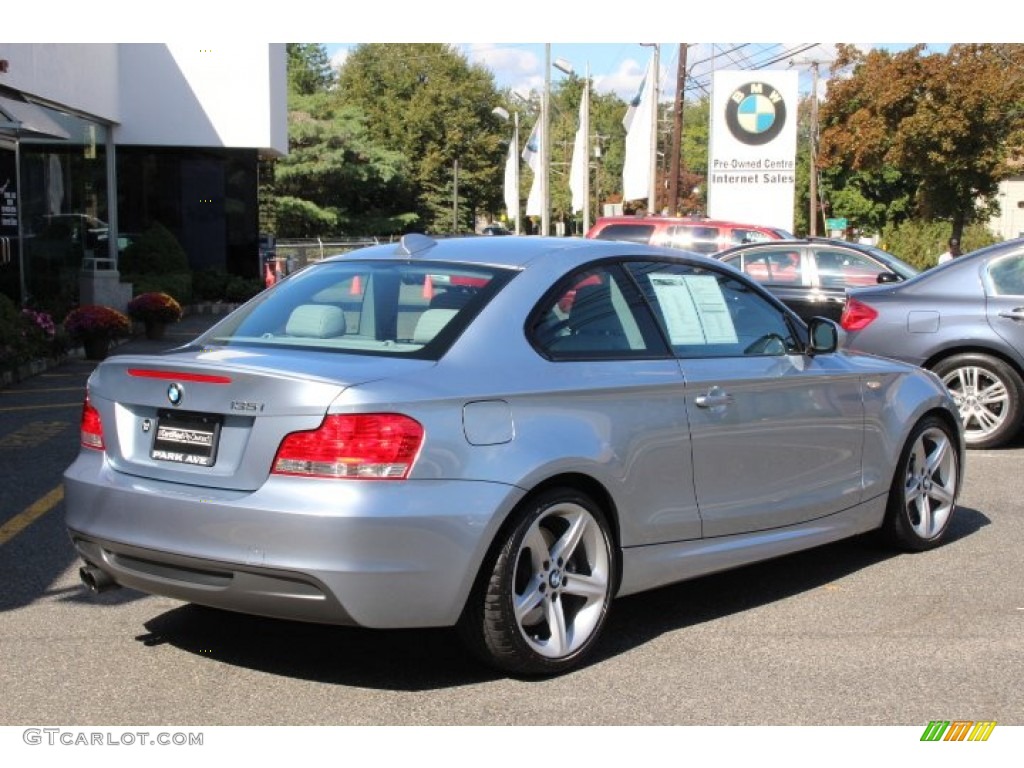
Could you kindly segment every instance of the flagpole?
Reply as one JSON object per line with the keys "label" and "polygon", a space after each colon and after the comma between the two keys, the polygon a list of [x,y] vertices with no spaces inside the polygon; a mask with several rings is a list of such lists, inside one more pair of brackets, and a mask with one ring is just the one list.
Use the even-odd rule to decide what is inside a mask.
{"label": "flagpole", "polygon": [[588,60],[585,67],[585,74],[583,90],[584,107],[583,112],[584,157],[583,198],[583,232],[584,236],[590,229],[590,140],[589,136],[590,110],[590,69]]}
{"label": "flagpole", "polygon": [[541,106],[541,117],[542,125],[540,147],[541,152],[540,163],[541,211],[541,228],[540,235],[547,237],[550,233],[550,194],[549,181],[550,143],[549,139],[550,119],[549,109],[551,76],[551,46],[548,42],[545,46],[545,75]]}
{"label": "flagpole", "polygon": [[514,111],[514,127],[513,138],[515,149],[514,182],[516,201],[516,209],[514,213],[515,221],[515,235],[521,235],[521,206],[519,197],[520,185],[519,126],[519,115],[518,111]]}

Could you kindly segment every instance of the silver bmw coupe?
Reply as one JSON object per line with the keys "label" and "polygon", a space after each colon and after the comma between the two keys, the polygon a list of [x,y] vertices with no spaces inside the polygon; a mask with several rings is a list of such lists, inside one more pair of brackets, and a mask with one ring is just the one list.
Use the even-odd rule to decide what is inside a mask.
{"label": "silver bmw coupe", "polygon": [[515,675],[552,675],[579,665],[598,641],[613,598],[877,530],[901,549],[936,547],[948,531],[963,476],[963,438],[957,407],[936,375],[901,362],[837,351],[837,326],[819,318],[807,324],[732,266],[694,254],[622,242],[527,237],[435,239],[409,234],[400,243],[364,249],[301,269],[232,313],[191,343],[157,356],[118,355],[101,362],[89,380],[82,416],[80,454],[64,475],[68,532],[83,561],[81,579],[95,591],[121,586],[224,609],[287,619],[380,628],[456,626],[470,648],[491,666]]}

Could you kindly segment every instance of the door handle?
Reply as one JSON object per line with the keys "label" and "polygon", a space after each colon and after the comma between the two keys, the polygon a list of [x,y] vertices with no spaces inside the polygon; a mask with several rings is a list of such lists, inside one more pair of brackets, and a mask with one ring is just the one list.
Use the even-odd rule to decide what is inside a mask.
{"label": "door handle", "polygon": [[711,387],[707,394],[697,396],[694,401],[697,406],[703,408],[710,408],[730,405],[733,401],[733,396],[725,392],[719,387]]}
{"label": "door handle", "polygon": [[1024,307],[1018,307],[1011,310],[1004,311],[999,313],[999,316],[1008,319],[1019,321],[1024,321]]}

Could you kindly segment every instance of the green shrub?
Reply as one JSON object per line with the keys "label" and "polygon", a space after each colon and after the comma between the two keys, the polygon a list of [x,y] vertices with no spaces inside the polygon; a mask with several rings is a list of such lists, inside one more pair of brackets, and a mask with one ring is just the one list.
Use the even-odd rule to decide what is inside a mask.
{"label": "green shrub", "polygon": [[227,272],[217,269],[209,269],[194,273],[192,282],[194,298],[199,301],[214,301],[225,300],[227,296],[227,287],[229,280],[229,276]]}
{"label": "green shrub", "polygon": [[[936,265],[938,256],[948,250],[948,241],[951,236],[951,223],[945,222],[906,221],[898,227],[886,226],[880,237],[879,246],[919,269],[924,270]],[[966,253],[996,242],[1000,239],[992,234],[983,224],[972,224],[965,228],[961,241],[961,252]]]}
{"label": "green shrub", "polygon": [[190,268],[186,252],[169,229],[157,222],[152,225],[126,248],[120,259],[119,268],[122,273],[151,275],[168,274],[177,274],[189,272]]}
{"label": "green shrub", "polygon": [[247,301],[259,293],[264,287],[261,281],[255,278],[245,278],[238,276],[231,276],[228,280],[225,291],[225,298],[231,302],[242,302]]}
{"label": "green shrub", "polygon": [[4,295],[0,294],[0,369],[11,369],[29,361],[61,354],[66,344],[66,340],[62,334],[58,334],[58,329],[51,316],[47,312],[29,308],[19,309],[14,302]]}
{"label": "green shrub", "polygon": [[181,305],[189,304],[193,301],[192,273],[186,272],[184,273],[154,274],[136,273],[122,273],[121,278],[123,282],[131,283],[134,295],[151,292],[159,292],[166,293],[171,296]]}

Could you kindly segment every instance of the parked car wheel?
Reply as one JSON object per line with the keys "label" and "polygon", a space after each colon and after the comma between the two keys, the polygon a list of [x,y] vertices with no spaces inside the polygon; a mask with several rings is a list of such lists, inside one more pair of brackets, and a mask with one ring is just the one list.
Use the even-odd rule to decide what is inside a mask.
{"label": "parked car wheel", "polygon": [[985,354],[970,353],[954,355],[941,361],[932,368],[953,395],[964,423],[966,444],[972,448],[989,448],[1001,445],[1015,435],[1019,428],[1022,414],[1021,401],[1024,396],[1024,383],[1012,367],[997,358]]}
{"label": "parked car wheel", "polygon": [[921,551],[932,548],[940,544],[947,530],[956,502],[959,480],[958,451],[951,427],[943,420],[934,416],[923,419],[911,433],[903,450],[892,485],[883,530],[885,537],[893,544],[912,551]]}
{"label": "parked car wheel", "polygon": [[527,505],[491,560],[463,616],[461,628],[471,647],[489,664],[507,672],[526,675],[547,675],[563,673],[578,663],[595,644],[606,619],[615,584],[616,566],[609,526],[599,507],[588,497],[570,488],[547,490]]}

